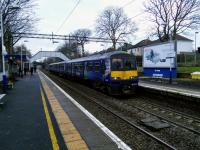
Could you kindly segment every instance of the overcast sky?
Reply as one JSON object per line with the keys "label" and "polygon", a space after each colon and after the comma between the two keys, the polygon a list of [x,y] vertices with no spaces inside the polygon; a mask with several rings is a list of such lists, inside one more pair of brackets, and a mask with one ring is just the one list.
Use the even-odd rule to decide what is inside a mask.
{"label": "overcast sky", "polygon": [[[144,0],[81,0],[78,6],[65,23],[64,21],[78,1],[79,0],[37,0],[38,5],[35,11],[37,16],[40,20],[36,27],[37,31],[35,32],[49,34],[53,33],[58,34],[67,35],[77,29],[82,28],[88,28],[94,31],[96,20],[98,16],[106,7],[110,6],[114,6],[123,7],[125,12],[130,18],[134,16],[133,21],[135,21],[139,29],[133,38],[129,42],[133,44],[143,39],[148,37],[150,29],[150,23],[146,20],[148,20],[146,16],[143,12],[143,4]],[[62,41],[56,44],[52,44],[51,40],[46,40],[28,39],[28,42],[24,44],[30,49],[32,54],[36,53],[40,50],[47,51],[51,51],[56,50],[57,46],[62,45]],[[95,43],[91,43],[86,45],[86,51],[92,52],[99,51],[104,48],[111,46],[108,44],[103,44],[105,45]],[[191,34],[187,36],[193,40],[194,40],[194,33],[189,33]],[[18,43],[19,44],[23,43],[25,39],[21,39]],[[61,27],[62,23],[64,25]],[[197,41],[198,45],[200,44]]]}

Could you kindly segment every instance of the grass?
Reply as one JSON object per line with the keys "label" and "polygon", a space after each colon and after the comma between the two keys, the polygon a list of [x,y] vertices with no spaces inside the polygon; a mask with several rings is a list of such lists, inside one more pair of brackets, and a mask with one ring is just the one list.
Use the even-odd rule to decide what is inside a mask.
{"label": "grass", "polygon": [[178,67],[178,68],[177,72],[180,73],[190,73],[198,71],[200,72],[200,67]]}

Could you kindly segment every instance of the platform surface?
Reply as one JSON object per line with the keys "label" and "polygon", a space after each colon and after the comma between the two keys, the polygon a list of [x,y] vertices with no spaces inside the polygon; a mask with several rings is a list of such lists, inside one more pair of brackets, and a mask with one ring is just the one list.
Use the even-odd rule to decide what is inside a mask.
{"label": "platform surface", "polygon": [[70,97],[67,97],[65,93],[41,73],[27,76],[16,82],[13,89],[6,94],[3,98],[8,102],[1,108],[0,115],[0,149],[13,150],[21,150],[25,149],[36,150],[66,149],[76,150],[80,149],[84,150],[88,149],[95,150],[113,150],[121,148],[122,149],[130,149],[129,147],[114,135],[115,140],[101,129],[107,127],[100,127],[90,118],[72,102]]}
{"label": "platform surface", "polygon": [[5,150],[22,150],[29,149],[33,150],[40,149],[46,150],[47,149],[52,149],[51,142],[49,135],[48,128],[46,121],[41,98],[40,89],[40,82],[38,76],[34,75],[35,76],[27,76],[23,78],[18,80],[15,84],[13,89],[6,94],[3,98],[7,102],[2,107],[0,113],[0,149]]}
{"label": "platform surface", "polygon": [[165,81],[166,82],[163,82],[159,80],[154,80],[148,79],[150,80],[140,80],[139,82],[139,86],[146,88],[155,89],[155,90],[164,91],[168,92],[182,95],[196,98],[200,98],[200,86],[198,89],[195,85],[193,88],[190,84],[190,86],[183,85],[180,83],[175,82],[177,81],[172,82],[172,84],[169,84],[169,83]]}

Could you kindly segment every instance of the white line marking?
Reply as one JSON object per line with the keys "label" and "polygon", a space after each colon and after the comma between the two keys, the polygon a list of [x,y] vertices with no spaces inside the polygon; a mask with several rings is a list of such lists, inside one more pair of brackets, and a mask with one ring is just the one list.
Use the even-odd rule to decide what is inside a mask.
{"label": "white line marking", "polygon": [[196,93],[199,93],[194,91],[184,89],[180,89],[180,90],[175,88],[157,85],[156,86],[154,85],[149,84],[145,83],[139,83],[139,86],[146,87],[146,88],[155,89],[161,91],[165,91],[169,92],[183,95],[197,98],[200,98],[200,95]]}
{"label": "white line marking", "polygon": [[0,94],[0,99],[1,99],[7,94]]}
{"label": "white line marking", "polygon": [[0,94],[0,105],[4,104],[4,102],[1,102],[3,97],[7,94]]}
{"label": "white line marking", "polygon": [[77,102],[68,94],[60,87],[53,81],[47,76],[42,72],[40,70],[40,74],[41,72],[46,78],[47,79],[62,92],[73,104],[77,107],[88,117],[101,129],[104,133],[112,139],[112,141],[116,143],[118,147],[119,148],[123,150],[131,150],[131,148],[120,139],[111,131],[96,118],[82,106]]}

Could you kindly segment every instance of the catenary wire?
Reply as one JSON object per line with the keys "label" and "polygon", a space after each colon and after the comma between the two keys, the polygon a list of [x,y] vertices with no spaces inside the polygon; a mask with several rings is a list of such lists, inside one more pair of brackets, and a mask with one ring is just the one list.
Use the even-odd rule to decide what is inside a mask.
{"label": "catenary wire", "polygon": [[57,31],[55,32],[58,33],[63,26],[73,13],[78,6],[80,4],[81,0],[78,0],[76,4],[71,11],[67,16],[65,19],[59,27]]}

